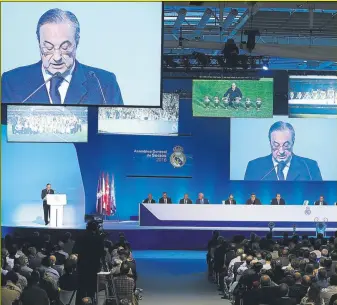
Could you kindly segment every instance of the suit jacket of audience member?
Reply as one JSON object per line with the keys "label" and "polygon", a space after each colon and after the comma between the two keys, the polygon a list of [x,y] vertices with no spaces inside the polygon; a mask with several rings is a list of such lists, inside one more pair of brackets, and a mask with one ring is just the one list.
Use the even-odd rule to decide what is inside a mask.
{"label": "suit jacket of audience member", "polygon": [[251,199],[249,199],[246,201],[246,205],[261,205],[261,203],[259,199],[257,197],[252,203]]}
{"label": "suit jacket of audience member", "polygon": [[[165,198],[167,199],[167,204],[171,204],[172,202],[171,198],[169,197]],[[164,200],[164,199],[162,196],[159,200],[159,203],[165,203]]]}
{"label": "suit jacket of audience member", "polygon": [[285,205],[285,201],[282,197],[281,199],[280,197],[279,204],[276,198],[273,198],[271,204],[272,205]]}
{"label": "suit jacket of audience member", "polygon": [[225,204],[228,205],[233,204],[231,205],[236,205],[236,200],[235,199],[231,200],[232,202],[231,204],[229,199],[227,199],[226,201],[225,199]]}
{"label": "suit jacket of audience member", "polygon": [[186,200],[186,204],[192,204],[192,200],[188,198],[186,199],[182,198],[184,199],[180,199],[179,204],[185,204],[185,200]]}
{"label": "suit jacket of audience member", "polygon": [[[209,200],[206,198],[203,199],[203,204],[209,204]],[[196,200],[196,204],[201,204],[201,200],[199,198]]]}
{"label": "suit jacket of audience member", "polygon": [[143,200],[143,203],[155,203],[155,199],[151,199],[151,200],[148,198],[147,198]]}
{"label": "suit jacket of audience member", "polygon": [[[320,201],[318,200],[316,201],[315,201],[314,205],[320,205]],[[323,205],[328,205],[326,201],[323,201]]]}

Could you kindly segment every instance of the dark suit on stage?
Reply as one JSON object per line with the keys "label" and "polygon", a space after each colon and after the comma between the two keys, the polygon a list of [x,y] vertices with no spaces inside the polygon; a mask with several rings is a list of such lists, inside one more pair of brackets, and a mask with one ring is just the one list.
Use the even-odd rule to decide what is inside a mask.
{"label": "dark suit on stage", "polygon": [[45,224],[48,224],[50,216],[50,207],[47,203],[47,200],[43,200],[47,194],[54,194],[54,190],[50,189],[48,193],[47,189],[43,189],[41,193],[41,198],[43,201],[44,218]]}
{"label": "dark suit on stage", "polygon": [[[78,104],[85,105],[89,104],[94,105],[99,105],[104,104],[104,102],[98,83],[93,74],[97,76],[100,82],[108,105],[122,105],[123,101],[118,83],[114,74],[104,70],[84,65],[76,61],[69,87],[67,91],[64,103],[68,105]],[[44,82],[42,71],[42,64],[40,60],[39,62],[31,65],[17,68],[2,74],[2,103],[20,103]],[[49,98],[46,86],[44,86],[24,103],[33,104],[50,104]]]}
{"label": "dark suit on stage", "polygon": [[[159,200],[159,203],[162,203],[160,204],[164,203],[166,202],[165,201],[163,197],[162,196]],[[172,202],[171,198],[167,197],[166,200],[167,198],[167,202],[166,203],[168,204],[172,204]]]}
{"label": "dark suit on stage", "polygon": [[151,199],[147,198],[143,200],[143,203],[155,203],[155,200],[153,199],[149,200]]}
{"label": "dark suit on stage", "polygon": [[230,205],[236,205],[236,200],[233,199],[232,201],[231,199],[231,203],[229,199],[227,199],[226,201],[225,199],[225,204],[228,205],[232,204]]}
{"label": "dark suit on stage", "polygon": [[188,198],[189,199],[180,199],[179,204],[185,204],[185,200],[186,200],[186,204],[192,204],[192,200]]}
{"label": "dark suit on stage", "polygon": [[273,198],[271,204],[272,205],[285,205],[285,200],[282,198],[280,198],[279,203],[276,198]]}
{"label": "dark suit on stage", "polygon": [[[322,178],[320,170],[316,161],[306,158],[300,157],[296,155],[293,155],[292,158],[287,176],[286,181],[322,181]],[[253,181],[261,181],[259,180],[268,181],[278,181],[272,158],[271,154],[264,157],[258,158],[249,162],[246,169],[244,180]]]}
{"label": "dark suit on stage", "polygon": [[246,201],[246,205],[261,205],[261,203],[259,199],[257,197],[252,203],[251,199],[249,199]]}
{"label": "dark suit on stage", "polygon": [[[317,201],[315,201],[314,205],[321,205],[319,200]],[[325,202],[324,200],[322,205],[328,205],[326,201]]]}
{"label": "dark suit on stage", "polygon": [[[209,200],[206,198],[203,199],[203,204],[209,204]],[[200,201],[200,199],[197,199],[196,202],[196,204],[202,204]]]}

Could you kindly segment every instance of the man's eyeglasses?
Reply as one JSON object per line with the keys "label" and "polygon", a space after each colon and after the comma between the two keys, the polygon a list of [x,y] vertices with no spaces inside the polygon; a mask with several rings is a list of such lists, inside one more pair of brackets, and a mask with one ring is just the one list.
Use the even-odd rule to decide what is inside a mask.
{"label": "man's eyeglasses", "polygon": [[57,52],[55,51],[59,51],[61,55],[69,55],[74,51],[75,47],[72,45],[62,45],[58,48],[53,47],[55,46],[40,46],[41,51],[44,56],[48,56],[53,55]]}
{"label": "man's eyeglasses", "polygon": [[287,142],[282,145],[282,146],[278,143],[271,143],[271,147],[273,151],[277,151],[281,149],[282,147],[284,151],[285,150],[291,150],[292,146],[293,148],[293,143],[291,143]]}

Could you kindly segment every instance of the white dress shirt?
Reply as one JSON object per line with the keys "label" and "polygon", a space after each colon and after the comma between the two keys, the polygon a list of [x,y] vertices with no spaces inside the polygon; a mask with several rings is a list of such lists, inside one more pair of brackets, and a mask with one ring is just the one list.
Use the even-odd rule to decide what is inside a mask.
{"label": "white dress shirt", "polygon": [[[285,180],[287,179],[287,175],[291,164],[291,158],[286,164],[286,165],[283,170],[283,172]],[[277,175],[278,166],[277,168],[278,162],[276,161],[272,158],[273,163],[275,172],[278,180],[279,180],[278,176]]]}
{"label": "white dress shirt", "polygon": [[[72,76],[75,66],[75,64],[74,64],[69,73],[65,76],[64,75],[64,80],[59,87],[59,90],[58,88],[61,98],[61,104],[64,104],[65,99],[67,91],[69,87]],[[53,75],[51,75],[45,70],[43,66],[42,67],[42,74],[45,82],[46,81]],[[53,104],[52,100],[50,96],[50,82],[46,82],[46,87],[50,103]]]}

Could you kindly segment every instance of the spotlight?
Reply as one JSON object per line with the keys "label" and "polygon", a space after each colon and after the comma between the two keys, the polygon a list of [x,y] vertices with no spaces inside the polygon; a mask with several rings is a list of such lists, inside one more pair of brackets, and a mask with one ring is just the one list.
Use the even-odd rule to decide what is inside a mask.
{"label": "spotlight", "polygon": [[269,70],[269,59],[263,59],[262,62],[262,69],[265,70]]}

